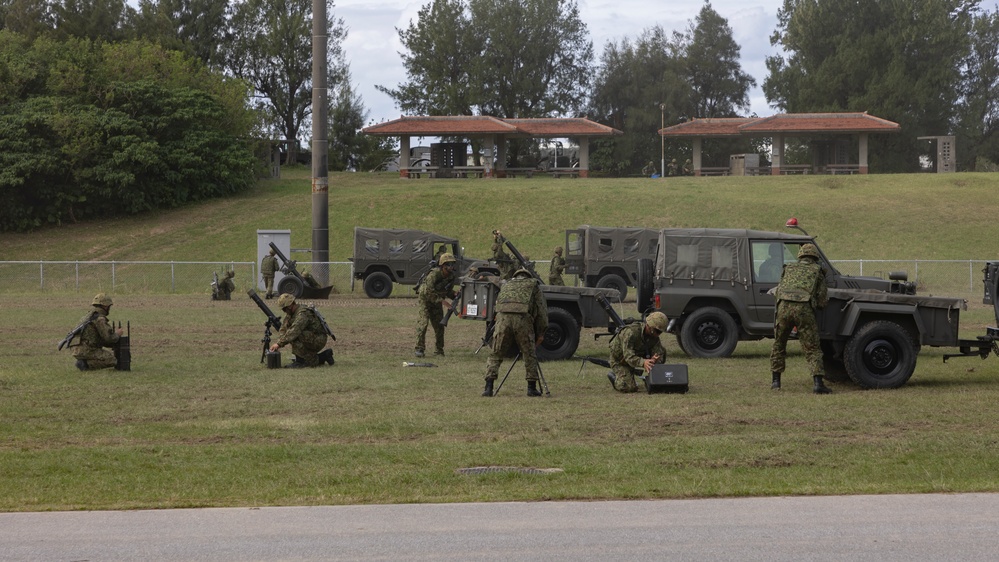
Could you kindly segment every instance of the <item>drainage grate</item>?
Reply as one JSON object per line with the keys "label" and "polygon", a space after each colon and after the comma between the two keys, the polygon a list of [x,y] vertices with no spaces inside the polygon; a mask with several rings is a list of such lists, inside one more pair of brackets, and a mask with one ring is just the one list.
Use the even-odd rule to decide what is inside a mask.
{"label": "drainage grate", "polygon": [[506,472],[515,472],[523,474],[552,474],[565,472],[560,468],[544,468],[524,467],[502,466],[483,466],[481,467],[472,467],[456,469],[455,473],[465,475],[486,474]]}

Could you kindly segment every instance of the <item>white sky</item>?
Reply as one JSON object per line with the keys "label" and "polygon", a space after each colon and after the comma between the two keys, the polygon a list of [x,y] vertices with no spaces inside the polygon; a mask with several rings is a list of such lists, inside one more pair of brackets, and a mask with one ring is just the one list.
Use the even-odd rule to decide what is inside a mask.
{"label": "white sky", "polygon": [[[349,32],[344,47],[356,88],[375,123],[398,118],[401,114],[391,98],[375,89],[375,84],[394,88],[406,78],[399,53],[403,51],[396,28],[404,29],[416,18],[419,8],[432,0],[337,0],[331,17],[343,18]],[[619,41],[625,37],[635,39],[646,29],[658,24],[668,31],[685,31],[704,4],[700,1],[675,2],[660,0],[578,0],[581,19],[587,25],[597,61],[609,41]],[[776,26],[776,14],[783,0],[712,0],[712,8],[727,20],[736,42],[740,45],[742,70],[757,80],[757,87],[750,92],[751,110],[761,116],[769,116],[776,112],[768,106],[760,88],[766,76],[765,57],[776,52],[768,41]]]}

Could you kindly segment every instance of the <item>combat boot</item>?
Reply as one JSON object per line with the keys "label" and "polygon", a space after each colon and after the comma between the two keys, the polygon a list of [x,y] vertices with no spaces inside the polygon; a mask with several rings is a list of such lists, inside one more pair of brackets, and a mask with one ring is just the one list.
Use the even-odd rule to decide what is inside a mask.
{"label": "combat boot", "polygon": [[81,371],[87,371],[89,368],[88,363],[84,360],[80,359],[75,362],[76,369],[77,368]]}
{"label": "combat boot", "polygon": [[493,391],[494,379],[486,379],[484,389],[482,395],[484,397],[493,397]]}
{"label": "combat boot", "polygon": [[818,394],[828,394],[832,392],[829,388],[824,385],[822,376],[813,376],[814,386],[813,393]]}
{"label": "combat boot", "polygon": [[772,374],[772,382],[771,389],[776,390],[781,390],[781,373],[774,371]]}
{"label": "combat boot", "polygon": [[537,381],[528,381],[528,385],[527,396],[532,397],[537,397],[542,396],[542,393],[538,390],[537,385]]}
{"label": "combat boot", "polygon": [[334,365],[334,360],[333,353],[332,349],[327,349],[322,352],[318,355],[320,363],[324,362],[331,366]]}

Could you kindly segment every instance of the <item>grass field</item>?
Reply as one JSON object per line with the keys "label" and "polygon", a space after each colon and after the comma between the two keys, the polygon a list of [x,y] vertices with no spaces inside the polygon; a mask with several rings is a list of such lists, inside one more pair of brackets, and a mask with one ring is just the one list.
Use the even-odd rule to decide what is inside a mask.
{"label": "grass field", "polygon": [[[783,392],[769,391],[768,341],[741,343],[731,359],[704,360],[682,357],[672,337],[664,338],[671,356],[690,365],[692,391],[685,395],[622,395],[612,391],[601,368],[572,361],[542,364],[552,397],[526,398],[522,365],[518,364],[495,399],[480,398],[486,355],[474,355],[484,325],[455,319],[448,330],[448,355],[434,368],[401,367],[412,355],[416,309],[413,299],[338,298],[318,303],[336,334],[336,366],[311,370],[267,370],[259,362],[264,317],[251,301],[213,302],[191,295],[133,295],[117,298],[111,317],[132,322],[133,371],[78,372],[56,344],[86,310],[90,295],[2,296],[0,375],[0,511],[383,503],[999,491],[999,424],[993,412],[999,397],[999,358],[942,360],[943,349],[922,349],[913,380],[897,391],[863,391],[852,385],[832,383],[833,396],[813,396],[800,351],[793,343]],[[994,258],[999,178],[983,174],[809,178],[682,178],[674,181],[614,180],[405,181],[382,175],[357,174],[340,178],[331,192],[331,237],[338,241],[356,225],[424,228],[460,237],[470,254],[485,255],[489,229],[502,228],[525,251],[545,257],[564,229],[579,224],[777,228],[795,214],[830,254],[869,258]],[[241,197],[153,215],[2,237],[3,259],[236,259],[253,253],[256,228],[293,228],[293,245],[309,245],[308,178],[300,177],[269,183]],[[557,474],[494,473],[462,476],[456,469],[479,466],[558,468]],[[982,334],[992,312],[978,305],[962,316],[962,338]],[[606,341],[586,330],[578,354],[606,357]]]}

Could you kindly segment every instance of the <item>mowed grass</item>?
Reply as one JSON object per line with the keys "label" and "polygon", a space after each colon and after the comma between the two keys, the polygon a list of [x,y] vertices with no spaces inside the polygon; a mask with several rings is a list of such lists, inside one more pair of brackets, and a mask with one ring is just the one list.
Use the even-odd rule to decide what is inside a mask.
{"label": "mowed grass", "polygon": [[[793,343],[783,392],[769,390],[769,341],[743,342],[729,359],[702,360],[683,357],[670,335],[664,338],[671,357],[690,366],[691,392],[684,395],[622,395],[611,390],[604,369],[574,360],[542,364],[552,397],[526,398],[523,367],[518,362],[496,398],[480,397],[487,350],[475,354],[484,325],[454,318],[447,332],[448,355],[434,368],[401,367],[412,358],[417,307],[413,299],[336,298],[317,302],[336,334],[336,366],[309,370],[267,370],[259,361],[264,316],[242,293],[233,302],[211,302],[203,295],[124,295],[117,298],[111,317],[132,322],[133,371],[78,372],[56,344],[86,311],[91,294],[0,296],[5,313],[0,334],[0,511],[333,504],[999,491],[999,428],[994,413],[999,393],[999,359],[955,358],[943,363],[944,349],[923,348],[912,381],[897,391],[864,391],[848,383],[832,383],[833,396],[813,396],[800,348]],[[459,237],[470,255],[486,256],[492,228],[502,228],[523,251],[545,260],[566,229],[582,224],[780,229],[788,216],[797,216],[833,259],[988,259],[996,256],[999,175],[978,174],[786,178],[716,178],[555,180],[551,179],[406,181],[384,174],[343,174],[331,179],[331,259],[347,259],[353,226],[422,228]],[[311,222],[308,170],[295,170],[240,197],[126,219],[74,225],[22,235],[2,234],[3,259],[254,260],[256,229],[292,228],[292,246],[309,246]],[[962,337],[973,338],[995,323],[990,309],[974,302],[962,316]],[[560,468],[562,472],[545,475],[504,472],[461,476],[456,469],[481,466]],[[607,340],[585,329],[578,354],[607,358]]]}

